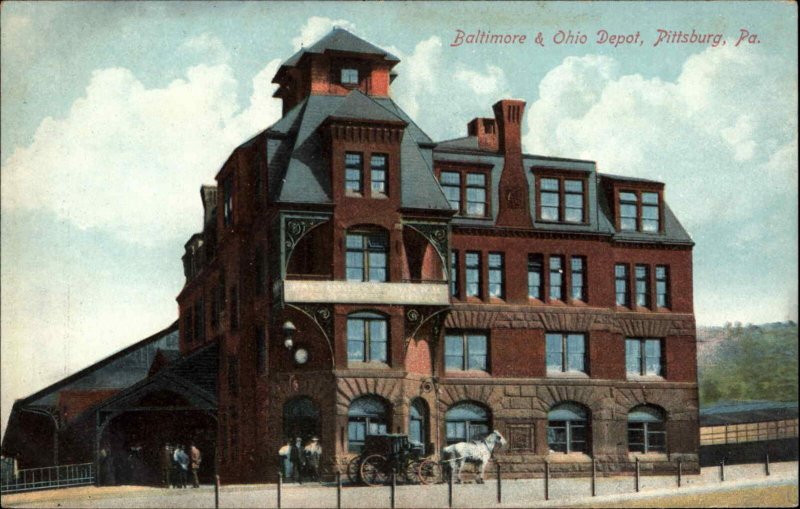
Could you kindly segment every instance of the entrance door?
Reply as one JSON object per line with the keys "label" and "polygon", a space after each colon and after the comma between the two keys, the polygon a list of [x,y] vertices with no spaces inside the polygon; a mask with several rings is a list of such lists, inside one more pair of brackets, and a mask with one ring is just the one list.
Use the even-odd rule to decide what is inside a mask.
{"label": "entrance door", "polygon": [[284,405],[284,439],[300,437],[305,445],[313,436],[319,436],[321,430],[320,425],[319,411],[317,407],[309,397],[303,396],[292,399]]}

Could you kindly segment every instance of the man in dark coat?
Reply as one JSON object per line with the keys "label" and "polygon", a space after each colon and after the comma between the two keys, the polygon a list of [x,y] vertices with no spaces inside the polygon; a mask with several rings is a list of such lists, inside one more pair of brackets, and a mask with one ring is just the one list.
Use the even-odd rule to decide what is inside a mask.
{"label": "man in dark coat", "polygon": [[172,447],[169,443],[165,443],[159,454],[159,461],[162,477],[162,483],[164,488],[170,488],[171,483],[170,482],[171,473],[173,466],[173,458],[172,460],[173,452]]}
{"label": "man in dark coat", "polygon": [[290,459],[292,464],[293,474],[296,482],[302,484],[302,476],[305,465],[305,459],[303,451],[302,441],[300,437],[297,437],[294,444],[291,449],[290,454]]}

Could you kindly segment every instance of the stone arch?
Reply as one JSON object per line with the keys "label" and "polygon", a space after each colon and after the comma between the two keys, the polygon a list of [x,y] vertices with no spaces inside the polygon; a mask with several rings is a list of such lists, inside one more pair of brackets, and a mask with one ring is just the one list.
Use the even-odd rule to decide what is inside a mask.
{"label": "stone arch", "polygon": [[631,408],[641,405],[649,405],[656,406],[662,409],[667,420],[696,420],[698,410],[695,401],[688,400],[682,391],[639,388],[622,388],[620,389],[612,389],[613,397],[613,418],[625,419]]}
{"label": "stone arch", "polygon": [[548,385],[538,388],[538,401],[534,402],[535,417],[546,418],[550,408],[556,404],[563,402],[573,402],[586,407],[594,419],[610,419],[614,411],[613,401],[608,393],[604,394],[601,389],[590,386],[564,385]]}
{"label": "stone arch", "polygon": [[493,386],[485,385],[468,385],[460,384],[458,385],[452,385],[442,386],[438,403],[440,412],[443,416],[449,408],[458,402],[467,401],[472,401],[484,405],[491,411],[494,416],[502,406],[502,396],[495,390]]}
{"label": "stone arch", "polygon": [[336,413],[340,415],[347,415],[348,410],[352,401],[362,396],[369,395],[374,395],[384,398],[391,406],[393,410],[403,404],[403,392],[402,381],[398,379],[389,379],[370,377],[359,377],[357,378],[347,378],[339,379],[339,383],[337,387],[336,404]]}

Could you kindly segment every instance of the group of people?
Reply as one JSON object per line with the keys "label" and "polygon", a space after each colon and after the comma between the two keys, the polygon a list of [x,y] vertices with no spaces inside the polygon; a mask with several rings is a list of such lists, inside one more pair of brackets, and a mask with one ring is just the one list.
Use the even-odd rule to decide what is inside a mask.
{"label": "group of people", "polygon": [[279,449],[278,453],[281,464],[284,479],[302,483],[304,477],[313,481],[320,481],[320,460],[322,453],[322,449],[318,437],[314,436],[308,443],[304,445],[301,438],[297,436],[294,440],[289,439],[286,444]]}
{"label": "group of people", "polygon": [[198,473],[202,459],[201,451],[191,442],[187,448],[180,444],[174,444],[166,443],[161,451],[160,458],[160,463],[162,475],[162,483],[164,488],[187,488],[189,472],[192,474],[192,487],[198,489],[199,485]]}

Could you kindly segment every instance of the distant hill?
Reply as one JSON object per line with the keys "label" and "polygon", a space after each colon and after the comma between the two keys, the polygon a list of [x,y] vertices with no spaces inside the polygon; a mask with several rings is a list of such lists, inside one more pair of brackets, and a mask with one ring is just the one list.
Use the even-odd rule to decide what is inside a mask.
{"label": "distant hill", "polygon": [[701,407],[722,400],[747,400],[798,401],[798,326],[794,321],[754,324],[728,323],[720,327],[697,327],[698,380],[700,388]]}

